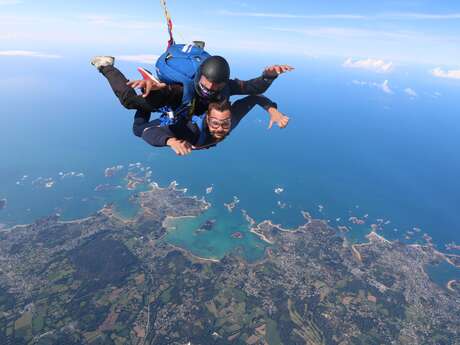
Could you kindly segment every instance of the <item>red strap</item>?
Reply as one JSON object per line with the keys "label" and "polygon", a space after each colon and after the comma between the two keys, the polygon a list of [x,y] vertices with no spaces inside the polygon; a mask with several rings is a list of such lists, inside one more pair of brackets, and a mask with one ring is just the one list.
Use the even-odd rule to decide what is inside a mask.
{"label": "red strap", "polygon": [[170,38],[168,42],[168,49],[172,44],[176,43],[174,41],[172,30],[173,32],[173,24],[167,8],[166,1],[167,0],[160,0],[161,3],[163,7],[167,23],[168,31]]}

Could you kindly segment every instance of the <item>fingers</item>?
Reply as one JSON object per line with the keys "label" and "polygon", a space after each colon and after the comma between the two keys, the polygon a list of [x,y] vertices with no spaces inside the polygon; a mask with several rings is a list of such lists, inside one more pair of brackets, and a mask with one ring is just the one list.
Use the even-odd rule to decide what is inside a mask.
{"label": "fingers", "polygon": [[184,146],[184,150],[185,154],[189,154],[191,153],[193,148],[192,145],[191,145],[187,142],[184,141],[183,146]]}
{"label": "fingers", "polygon": [[164,83],[159,83],[155,81],[151,80],[145,82],[145,90],[142,96],[145,98],[146,97],[147,97],[152,90],[159,90],[164,88],[168,85]]}
{"label": "fingers", "polygon": [[271,129],[274,123],[274,120],[270,119],[268,129]]}
{"label": "fingers", "polygon": [[276,69],[275,67],[276,72],[278,75],[289,71],[292,71],[294,68],[288,65],[276,65]]}
{"label": "fingers", "polygon": [[288,65],[274,65],[266,68],[265,71],[271,73],[278,75],[280,75],[280,74],[294,70],[294,69],[292,66]]}
{"label": "fingers", "polygon": [[178,156],[182,156],[186,155],[186,152],[182,146],[177,146],[179,147],[174,147],[173,149]]}
{"label": "fingers", "polygon": [[152,89],[152,83],[145,83],[146,85],[145,84],[144,94],[143,92],[142,97],[147,97]]}
{"label": "fingers", "polygon": [[278,125],[280,128],[284,128],[288,125],[289,121],[289,117],[285,116],[283,116],[278,123]]}
{"label": "fingers", "polygon": [[184,156],[191,153],[193,147],[188,142],[184,141],[180,141],[176,143],[174,143],[171,147],[177,155],[182,156]]}
{"label": "fingers", "polygon": [[127,85],[133,88],[139,88],[139,89],[144,87],[145,85],[145,81],[141,80],[133,80],[135,81],[131,81],[127,82]]}
{"label": "fingers", "polygon": [[271,68],[271,72],[277,75],[278,73],[279,75],[278,70],[278,66],[272,66]]}
{"label": "fingers", "polygon": [[190,147],[182,146],[177,150],[180,152],[176,153],[181,156],[184,156],[189,154],[193,151],[192,150]]}
{"label": "fingers", "polygon": [[281,65],[280,68],[281,66],[282,73],[287,72],[294,70],[294,67],[293,67],[289,65]]}
{"label": "fingers", "polygon": [[280,113],[279,113],[276,115],[271,117],[270,120],[269,124],[268,129],[271,129],[273,125],[274,124],[276,123],[280,129],[284,128],[288,125],[290,118]]}
{"label": "fingers", "polygon": [[272,65],[274,66],[270,66],[265,69],[265,72],[271,74],[271,75],[275,75],[280,74],[277,71],[278,66],[276,65]]}
{"label": "fingers", "polygon": [[167,87],[167,84],[163,83],[159,83],[152,80],[132,80],[134,81],[129,81],[128,80],[127,85],[133,88],[142,89],[144,89],[144,93],[142,95],[144,98],[147,97],[152,90],[158,90]]}

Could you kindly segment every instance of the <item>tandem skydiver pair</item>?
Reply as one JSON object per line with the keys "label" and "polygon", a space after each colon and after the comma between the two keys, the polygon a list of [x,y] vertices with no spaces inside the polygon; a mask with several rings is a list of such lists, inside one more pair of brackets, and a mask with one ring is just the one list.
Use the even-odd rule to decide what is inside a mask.
{"label": "tandem skydiver pair", "polygon": [[[276,65],[266,68],[260,77],[246,81],[235,79],[229,79],[230,69],[226,60],[219,56],[207,56],[193,76],[193,84],[192,91],[186,90],[187,82],[167,84],[159,81],[145,70],[140,69],[145,79],[143,80],[128,81],[125,77],[114,65],[114,58],[106,56],[97,56],[91,62],[108,80],[115,94],[126,109],[136,109],[133,127],[134,134],[140,137],[153,146],[169,146],[179,155],[189,154],[194,149],[211,148],[222,140],[237,126],[239,122],[256,104],[262,107],[270,114],[270,127],[275,123],[282,129],[288,124],[289,118],[278,111],[276,104],[259,94],[264,93],[279,74],[292,70],[291,66],[283,65]],[[230,104],[228,99],[233,95],[251,95]],[[163,116],[150,122],[151,113],[164,111]],[[144,91],[142,95],[137,95],[133,88],[140,88]],[[184,95],[187,91],[191,95],[188,101],[184,99]]]}

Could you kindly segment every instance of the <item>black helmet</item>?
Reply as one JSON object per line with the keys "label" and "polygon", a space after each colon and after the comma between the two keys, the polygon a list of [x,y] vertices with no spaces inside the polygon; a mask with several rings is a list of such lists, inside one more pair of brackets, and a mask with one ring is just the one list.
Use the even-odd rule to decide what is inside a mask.
{"label": "black helmet", "polygon": [[199,74],[205,76],[209,81],[217,83],[227,82],[229,80],[230,72],[230,68],[228,62],[223,57],[219,56],[210,56],[202,63],[199,70]]}
{"label": "black helmet", "polygon": [[227,83],[229,79],[230,71],[229,64],[223,57],[219,56],[210,56],[202,63],[194,79],[195,89],[198,95],[201,97],[209,99],[215,98],[219,92],[207,89],[205,86],[200,83],[201,76],[205,76],[208,80],[214,83]]}

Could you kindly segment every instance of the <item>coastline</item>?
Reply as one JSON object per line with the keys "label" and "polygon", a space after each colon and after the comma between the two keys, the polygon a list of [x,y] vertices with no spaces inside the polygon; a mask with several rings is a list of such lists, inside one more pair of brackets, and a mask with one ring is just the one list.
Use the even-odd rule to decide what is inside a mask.
{"label": "coastline", "polygon": [[207,258],[201,257],[184,248],[178,246],[167,242],[168,246],[170,246],[173,248],[182,252],[187,256],[199,261],[210,262],[216,263],[220,262],[220,260],[215,258]]}
{"label": "coastline", "polygon": [[452,292],[456,292],[456,291],[453,287],[453,285],[457,283],[457,280],[451,280],[447,283],[446,288]]}
{"label": "coastline", "polygon": [[[273,228],[281,232],[292,232],[301,231],[314,221],[322,222],[335,231],[340,232],[336,227],[330,227],[326,221],[321,219],[315,219],[306,211],[300,211],[306,223],[291,229],[282,227],[280,224],[274,224],[269,218],[257,223],[243,208],[242,212],[244,217],[248,224],[248,230],[269,245],[273,245],[277,242],[269,238],[264,232],[264,228]],[[135,222],[137,217],[131,218],[125,218],[117,213],[112,204],[108,204],[93,214],[87,217],[70,220],[56,220],[57,223],[64,224],[81,223],[89,220],[98,214],[103,214],[108,217],[112,217],[118,221],[127,224]],[[357,261],[362,262],[362,257],[359,251],[359,247],[369,245],[375,242],[379,242],[390,245],[394,243],[371,229],[371,230],[366,236],[369,242],[355,243],[351,244],[351,252]],[[412,244],[405,244],[409,247],[418,248],[422,250],[429,247],[434,255],[456,268],[460,268],[454,261],[452,257],[460,258],[460,255],[444,253],[436,249],[432,245]],[[198,217],[198,215],[173,216],[168,215],[164,218],[161,224],[167,232],[158,239],[163,239],[170,232],[177,229],[171,223],[183,219],[192,219]],[[177,188],[177,182],[173,181],[166,187],[160,187],[155,181],[148,184],[149,189],[139,193],[140,196],[145,195],[156,190],[172,190],[176,192],[184,194],[187,190],[186,188],[182,189]],[[191,255],[197,259],[213,262],[219,262],[219,259],[202,257],[194,254],[188,249],[171,244],[167,242],[168,244],[185,252]],[[205,200],[205,197],[189,196],[184,195],[183,198],[188,198],[202,202],[201,211],[205,211],[212,207],[212,204]],[[31,224],[21,224],[6,228],[0,228],[0,233],[12,231],[15,229],[22,228],[29,226]],[[141,196],[139,203],[140,208],[145,215],[151,214],[149,207],[144,206]]]}
{"label": "coastline", "polygon": [[[258,223],[251,217],[249,215],[246,210],[242,210],[244,216],[249,224],[250,232],[255,234],[262,240],[272,246],[275,242],[266,237],[260,230],[263,226],[267,225],[281,232],[285,232],[289,231],[294,232],[306,227],[314,221],[319,221],[324,223],[329,226],[325,220],[312,218],[309,212],[305,211],[301,211],[302,216],[308,221],[305,224],[292,229],[285,229],[279,224],[273,224],[271,220],[267,219],[259,223]],[[354,243],[350,245],[353,257],[358,261],[362,263],[362,257],[358,249],[359,247],[364,246],[371,245],[375,242],[380,242],[389,245],[393,245],[394,241],[390,241],[383,236],[379,234],[373,229],[371,227],[371,231],[365,236],[368,240],[368,242]],[[406,246],[420,249],[429,248],[434,252],[432,253],[452,266],[460,269],[460,265],[458,265],[448,256],[460,258],[460,255],[450,254],[444,253],[436,249],[430,244],[425,245],[417,244],[406,244]],[[330,227],[339,233],[340,229],[334,227]]]}

